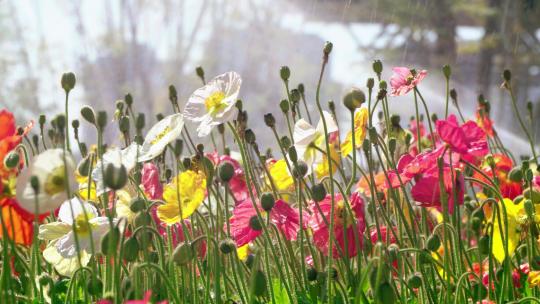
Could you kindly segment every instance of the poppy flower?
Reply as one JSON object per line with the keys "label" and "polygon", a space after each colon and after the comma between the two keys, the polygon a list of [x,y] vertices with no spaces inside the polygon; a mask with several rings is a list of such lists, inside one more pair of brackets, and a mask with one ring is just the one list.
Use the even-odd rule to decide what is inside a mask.
{"label": "poppy flower", "polygon": [[[229,220],[231,232],[231,236],[235,241],[239,248],[253,241],[262,233],[263,225],[261,221],[265,221],[267,212],[259,208],[259,212],[263,215],[262,219],[258,217],[257,212],[251,201],[247,200],[235,207],[231,219]],[[298,210],[292,207],[282,200],[276,200],[275,204],[270,211],[270,221],[283,235],[288,240],[296,240],[300,225],[299,214]],[[307,216],[303,217],[307,220]]]}
{"label": "poppy flower", "polygon": [[154,125],[148,132],[143,143],[140,154],[138,158],[138,162],[148,161],[153,159],[160,155],[170,143],[180,137],[184,124],[184,118],[182,114],[173,114],[164,118]]}
{"label": "poppy flower", "polygon": [[[38,236],[40,239],[50,241],[43,253],[43,257],[48,263],[52,264],[61,275],[70,276],[78,269],[82,266],[86,266],[90,260],[92,253],[91,249],[94,249],[96,253],[100,251],[101,245],[101,240],[105,234],[110,228],[110,222],[108,217],[100,217],[96,208],[92,205],[77,198],[74,198],[63,203],[59,210],[58,217],[59,221],[44,224],[39,227],[39,232]],[[113,219],[113,224],[117,223],[118,219]]]}
{"label": "poppy flower", "polygon": [[146,195],[151,199],[161,199],[163,194],[163,186],[160,180],[159,168],[153,163],[149,162],[144,164],[142,170],[141,184]]}
{"label": "poppy flower", "polygon": [[[37,202],[39,214],[47,214],[56,209],[65,201],[69,199],[67,192],[74,194],[78,189],[74,173],[76,169],[74,160],[70,153],[60,149],[49,149],[34,157],[28,167],[22,170],[21,174],[17,177],[17,200],[20,206],[29,212],[34,213]],[[36,176],[39,183],[39,190],[36,194],[30,183],[31,176]]]}
{"label": "poppy flower", "polygon": [[236,107],[236,103],[242,82],[240,75],[235,72],[227,72],[216,77],[210,81],[203,87],[196,90],[189,98],[183,112],[184,117],[189,120],[200,123],[197,129],[198,137],[204,137],[209,134],[214,126],[230,121],[235,118],[238,112]]}
{"label": "poppy flower", "polygon": [[442,178],[444,187],[444,189],[448,204],[447,209],[449,213],[453,213],[455,204],[459,205],[463,204],[464,196],[464,179],[462,173],[457,178],[457,172],[446,165],[443,169],[443,175],[441,178],[438,167],[433,168],[424,173],[411,189],[411,194],[413,198],[420,206],[427,207],[435,207],[439,210],[444,210],[442,205],[439,179]]}
{"label": "poppy flower", "polygon": [[362,145],[363,141],[365,138],[367,133],[366,131],[369,115],[368,108],[364,107],[355,113],[354,118],[355,143],[355,147],[353,149],[352,140],[352,131],[348,132],[345,139],[341,145],[341,151],[342,155],[346,156],[350,154],[354,150],[359,149]]}
{"label": "poppy flower", "polygon": [[[487,176],[492,177],[497,177],[499,184],[500,194],[505,198],[513,199],[518,196],[522,193],[522,186],[520,182],[515,182],[510,180],[508,176],[513,167],[513,163],[511,159],[507,156],[503,154],[493,154],[493,160],[495,164],[494,169],[494,173],[491,167],[486,161],[481,164],[480,168]],[[481,174],[475,171],[473,177],[477,179],[485,182],[489,184],[486,178]]]}
{"label": "poppy flower", "polygon": [[[322,117],[315,128],[309,123],[303,119],[298,120],[295,125],[293,134],[294,144],[299,159],[305,162],[308,166],[308,173],[314,170],[319,179],[329,174],[327,156],[319,150],[326,151],[324,125]],[[326,123],[328,135],[330,137],[335,134],[337,134],[338,127],[334,119],[330,113],[323,111],[323,116]],[[336,148],[332,143],[331,148],[331,156],[334,161],[339,162],[340,158]],[[333,142],[337,143],[337,136],[335,136]],[[334,171],[337,169],[336,166],[332,166]]]}
{"label": "poppy flower", "polygon": [[436,125],[436,129],[440,139],[446,143],[450,147],[452,151],[458,153],[464,160],[475,163],[489,152],[485,133],[474,121],[468,121],[460,126],[455,115],[449,115],[448,119],[444,120],[437,120]]}
{"label": "poppy flower", "polygon": [[[361,250],[363,242],[363,234],[366,229],[364,207],[364,201],[356,191],[351,196],[347,203],[339,193],[334,196],[334,225],[332,233],[329,226],[331,217],[332,196],[328,195],[320,202],[311,201],[309,208],[311,215],[308,222],[308,226],[312,229],[313,235],[313,241],[315,245],[324,255],[328,255],[330,232],[335,236],[332,251],[333,257],[345,257],[343,256],[353,257],[357,255],[359,250]],[[348,203],[352,213],[349,212],[347,204]],[[355,236],[356,232],[358,236],[358,242]],[[360,247],[356,246],[357,242]],[[347,247],[344,246],[347,242]]]}
{"label": "poppy flower", "polygon": [[394,67],[392,76],[390,82],[392,90],[391,92],[391,96],[401,96],[406,94],[419,84],[427,75],[427,70],[420,70],[418,71],[410,69],[406,67]]}
{"label": "poppy flower", "polygon": [[278,160],[271,159],[267,161],[267,165],[270,175],[276,186],[280,191],[289,191],[293,189],[294,185],[294,180],[287,166],[286,160],[282,159]]}
{"label": "poppy flower", "polygon": [[102,159],[97,162],[92,173],[92,178],[96,185],[96,194],[99,196],[106,192],[110,191],[110,189],[105,187],[103,175],[104,168],[105,168],[110,164],[116,167],[124,166],[128,173],[136,166],[137,162],[137,156],[141,154],[141,146],[136,143],[133,143],[124,149],[120,149],[116,147],[110,149],[102,155]]}
{"label": "poppy flower", "polygon": [[201,204],[206,196],[206,177],[202,171],[198,171],[186,170],[173,179],[173,181],[165,186],[163,197],[166,203],[157,207],[157,215],[160,220],[170,225],[180,222],[181,219],[185,219],[192,215]]}

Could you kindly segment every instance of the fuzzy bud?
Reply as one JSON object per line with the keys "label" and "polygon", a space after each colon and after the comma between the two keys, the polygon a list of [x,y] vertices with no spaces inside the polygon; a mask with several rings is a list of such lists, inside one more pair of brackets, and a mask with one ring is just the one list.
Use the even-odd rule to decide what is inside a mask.
{"label": "fuzzy bud", "polygon": [[451,72],[451,67],[448,65],[444,65],[442,69],[444,75],[447,80],[450,78],[451,74],[452,70]]}
{"label": "fuzzy bud", "polygon": [[11,150],[4,158],[4,166],[8,169],[13,169],[17,167],[19,165],[20,161],[20,157],[19,153],[15,150]]}
{"label": "fuzzy bud", "polygon": [[296,163],[298,160],[297,152],[295,146],[291,146],[290,148],[289,146],[288,153],[289,159],[290,159],[292,163]]}
{"label": "fuzzy bud", "polygon": [[289,104],[288,100],[285,100],[285,99],[281,101],[279,105],[281,110],[282,110],[283,113],[287,113],[288,112],[290,108],[290,104]]}
{"label": "fuzzy bud", "polygon": [[333,44],[331,42],[327,41],[324,46],[323,49],[323,54],[326,56],[328,56],[331,52],[333,48]]}
{"label": "fuzzy bud", "polygon": [[172,256],[172,260],[178,265],[180,266],[184,266],[191,262],[195,256],[195,253],[190,243],[188,242],[183,242],[177,246],[173,252]]}
{"label": "fuzzy bud", "polygon": [[88,122],[92,124],[95,124],[96,120],[95,119],[95,114],[94,110],[90,107],[89,106],[85,106],[81,108],[81,116]]}
{"label": "fuzzy bud", "polygon": [[288,66],[282,66],[280,69],[280,76],[283,81],[288,81],[288,80],[290,76],[290,70]]}
{"label": "fuzzy bud", "polygon": [[135,261],[137,259],[140,248],[139,244],[136,238],[134,237],[129,237],[124,243],[124,247],[123,256],[126,261],[131,262]]}
{"label": "fuzzy bud", "polygon": [[372,65],[373,71],[378,75],[380,75],[381,74],[383,69],[383,65],[381,61],[379,60],[374,60],[373,64]]}
{"label": "fuzzy bud", "polygon": [[306,163],[302,161],[298,161],[295,165],[293,169],[293,175],[294,177],[299,179],[304,177],[307,173],[308,171],[308,167]]}
{"label": "fuzzy bud", "polygon": [[267,126],[271,128],[275,127],[275,121],[276,123],[274,116],[273,117],[272,113],[268,113],[264,115],[264,121]]}
{"label": "fuzzy bud", "polygon": [[274,207],[275,203],[275,199],[272,193],[263,193],[260,198],[261,205],[263,209],[264,210],[268,212]]}
{"label": "fuzzy bud", "polygon": [[64,73],[61,78],[61,85],[63,89],[67,92],[71,91],[74,87],[76,83],[76,78],[74,73],[70,72],[66,73]]}
{"label": "fuzzy bud", "polygon": [[221,240],[219,243],[219,247],[220,251],[224,254],[228,254],[233,252],[236,248],[236,245],[234,241],[230,239],[226,238],[228,239]]}
{"label": "fuzzy bud", "polygon": [[235,172],[234,167],[229,161],[224,161],[219,165],[218,170],[218,175],[221,181],[225,182],[229,182],[234,176]]}
{"label": "fuzzy bud", "polygon": [[104,184],[108,187],[114,190],[118,190],[123,188],[126,184],[128,179],[127,172],[126,168],[121,164],[119,168],[112,164],[108,164],[105,169]]}
{"label": "fuzzy bud", "polygon": [[312,197],[315,202],[319,202],[323,200],[326,196],[326,190],[323,184],[321,183],[311,186],[313,187],[311,189],[312,193]]}
{"label": "fuzzy bud", "polygon": [[356,109],[360,108],[363,103],[365,102],[366,98],[366,97],[363,91],[357,88],[353,88],[344,96],[343,101],[344,104],[350,111],[354,111]]}

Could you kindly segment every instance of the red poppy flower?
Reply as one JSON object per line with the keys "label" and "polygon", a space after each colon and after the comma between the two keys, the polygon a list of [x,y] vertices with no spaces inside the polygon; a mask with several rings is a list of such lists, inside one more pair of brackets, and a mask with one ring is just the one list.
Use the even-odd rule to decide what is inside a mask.
{"label": "red poppy flower", "polygon": [[[349,211],[343,198],[339,193],[334,196],[334,225],[332,233],[329,226],[331,211],[332,199],[329,194],[320,203],[311,202],[309,207],[311,215],[308,223],[313,232],[313,240],[315,245],[324,255],[328,255],[330,232],[335,236],[335,241],[332,247],[332,253],[334,257],[342,257],[346,255],[350,257],[354,257],[362,247],[363,239],[363,234],[366,229],[364,207],[364,202],[357,191],[351,195],[349,202],[352,215]],[[355,235],[356,233],[358,237],[358,242]],[[361,246],[357,247],[357,242]]]}

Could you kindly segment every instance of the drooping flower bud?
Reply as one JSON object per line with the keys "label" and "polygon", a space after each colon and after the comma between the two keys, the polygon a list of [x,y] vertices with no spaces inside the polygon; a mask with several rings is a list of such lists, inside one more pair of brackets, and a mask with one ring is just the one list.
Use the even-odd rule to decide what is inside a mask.
{"label": "drooping flower bud", "polygon": [[229,182],[234,176],[235,172],[234,166],[228,161],[224,161],[219,165],[218,170],[218,175],[221,181],[225,182]]}
{"label": "drooping flower bud", "polygon": [[139,250],[140,252],[140,247],[136,237],[130,237],[124,242],[123,255],[124,259],[129,262],[132,262],[136,260],[138,256]]}
{"label": "drooping flower bud", "polygon": [[140,197],[136,197],[132,199],[130,203],[130,210],[135,213],[139,212],[145,209],[146,207],[146,200]]}
{"label": "drooping flower bud", "polygon": [[174,261],[177,265],[182,266],[186,265],[190,262],[192,261],[195,256],[195,253],[190,243],[188,242],[183,242],[177,246],[173,252],[172,257],[172,261]]}
{"label": "drooping flower bud", "polygon": [[302,161],[298,161],[295,165],[293,169],[293,176],[296,178],[300,179],[304,177],[307,173],[308,171],[308,167],[306,163]]}
{"label": "drooping flower bud", "polygon": [[274,207],[275,203],[275,199],[272,193],[266,192],[268,193],[263,193],[260,198],[261,206],[263,209],[264,210],[268,212]]}
{"label": "drooping flower bud", "polygon": [[228,238],[227,239],[221,240],[219,243],[219,247],[220,251],[224,254],[228,254],[232,252],[236,249],[236,246],[233,240],[232,240]]}
{"label": "drooping flower bud", "polygon": [[20,161],[20,157],[19,153],[15,150],[11,150],[4,158],[4,166],[9,169],[13,169],[17,167],[19,165]]}
{"label": "drooping flower bud", "polygon": [[435,234],[434,234],[430,236],[426,242],[426,248],[430,251],[434,252],[438,250],[440,248],[441,242],[439,236]]}
{"label": "drooping flower bud", "polygon": [[351,88],[351,90],[344,96],[343,101],[344,105],[351,111],[353,111],[356,109],[360,108],[363,103],[365,102],[366,98],[366,97],[363,91],[357,88]]}

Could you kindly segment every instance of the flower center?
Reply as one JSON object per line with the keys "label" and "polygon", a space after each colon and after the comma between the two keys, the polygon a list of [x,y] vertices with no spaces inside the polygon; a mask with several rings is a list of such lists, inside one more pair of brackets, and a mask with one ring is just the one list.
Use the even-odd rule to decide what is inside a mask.
{"label": "flower center", "polygon": [[222,91],[218,91],[213,93],[205,100],[205,106],[207,111],[210,115],[214,116],[219,112],[223,110],[227,105],[223,100],[225,99],[225,95]]}
{"label": "flower center", "polygon": [[153,145],[155,144],[160,140],[167,134],[171,131],[171,129],[168,125],[163,131],[156,135],[156,136],[151,142],[152,146]]}
{"label": "flower center", "polygon": [[342,200],[341,200],[337,202],[335,210],[335,220],[338,225],[342,225],[344,228],[348,228],[354,221],[353,217],[352,216],[348,211],[344,201]]}
{"label": "flower center", "polygon": [[79,235],[87,235],[90,231],[92,226],[89,222],[89,220],[93,218],[93,214],[87,214],[83,213],[78,215],[75,219],[75,232]]}
{"label": "flower center", "polygon": [[47,177],[45,181],[44,190],[49,196],[55,195],[63,191],[64,189],[66,179],[64,167],[63,165],[57,167],[50,172],[47,176]]}

